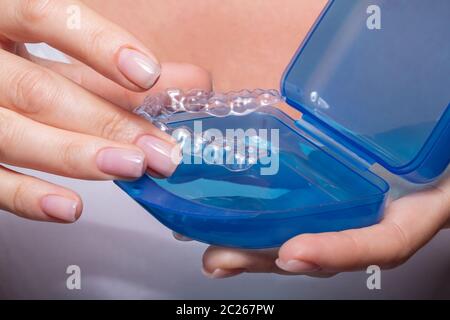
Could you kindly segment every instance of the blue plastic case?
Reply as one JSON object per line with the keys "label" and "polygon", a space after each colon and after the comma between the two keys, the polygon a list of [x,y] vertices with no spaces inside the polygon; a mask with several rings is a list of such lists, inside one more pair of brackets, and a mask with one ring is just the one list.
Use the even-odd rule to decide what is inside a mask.
{"label": "blue plastic case", "polygon": [[[181,164],[170,179],[159,180],[145,176],[134,182],[116,181],[119,186],[167,227],[185,236],[214,245],[249,248],[275,247],[301,233],[335,231],[372,225],[381,219],[389,185],[385,181],[370,171],[371,164],[376,163],[412,182],[422,183],[432,181],[444,171],[450,160],[450,21],[447,16],[450,11],[450,2],[446,0],[423,1],[419,0],[397,1],[330,1],[310,33],[290,63],[281,82],[282,93],[288,103],[303,113],[302,119],[293,120],[277,109],[268,107],[245,116],[220,118],[184,113],[176,114],[171,125],[192,127],[194,120],[201,120],[204,129],[215,128],[224,131],[230,128],[248,129],[271,128],[279,130],[280,150],[278,175],[260,175],[260,164],[254,165],[249,171],[231,172],[220,166],[204,164]],[[381,29],[372,28],[368,21],[379,11]]]}

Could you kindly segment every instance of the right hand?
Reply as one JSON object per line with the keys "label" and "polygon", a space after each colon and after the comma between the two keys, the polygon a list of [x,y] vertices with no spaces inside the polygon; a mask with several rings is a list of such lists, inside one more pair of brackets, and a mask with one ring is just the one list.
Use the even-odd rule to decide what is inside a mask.
{"label": "right hand", "polygon": [[[43,171],[59,175],[82,179],[105,180],[138,178],[146,171],[158,176],[169,176],[178,165],[170,160],[170,153],[174,145],[172,140],[149,123],[130,112],[148,94],[169,87],[210,89],[209,75],[200,68],[184,64],[159,64],[152,53],[132,35],[75,0],[10,0],[0,2],[0,163]],[[0,165],[0,208],[30,219],[58,222],[73,222],[80,216],[82,209],[81,198],[72,191],[36,178],[15,172]],[[57,63],[35,57],[29,54],[24,46],[24,42],[45,42],[73,58],[73,64]],[[67,28],[68,8],[75,5],[79,7],[81,22],[79,30]]]}

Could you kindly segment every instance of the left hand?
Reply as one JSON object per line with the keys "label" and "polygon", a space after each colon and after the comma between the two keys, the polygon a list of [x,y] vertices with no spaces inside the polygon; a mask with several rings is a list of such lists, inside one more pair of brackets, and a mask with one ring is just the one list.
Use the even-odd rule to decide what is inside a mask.
{"label": "left hand", "polygon": [[435,236],[441,229],[449,226],[450,218],[450,176],[446,176],[438,186],[406,196],[394,201],[387,206],[384,219],[378,224],[365,228],[317,234],[303,234],[290,239],[280,249],[260,250],[246,250],[215,247],[209,247],[206,251],[203,258],[203,266],[205,275],[212,278],[227,278],[244,272],[257,273],[274,273],[292,275],[299,274],[320,277],[329,277],[341,272],[365,269],[371,265],[377,265],[381,268],[392,268],[398,266],[407,261],[410,257]]}

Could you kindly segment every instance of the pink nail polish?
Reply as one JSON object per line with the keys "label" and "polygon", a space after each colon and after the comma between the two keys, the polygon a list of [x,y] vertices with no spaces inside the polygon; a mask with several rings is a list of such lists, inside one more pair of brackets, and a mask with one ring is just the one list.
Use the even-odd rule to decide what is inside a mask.
{"label": "pink nail polish", "polygon": [[202,268],[202,273],[207,277],[211,279],[220,279],[232,277],[240,274],[244,272],[246,270],[242,269],[233,269],[229,270],[223,269],[220,268],[216,269],[211,273]]}
{"label": "pink nail polish", "polygon": [[127,48],[122,48],[119,53],[118,60],[118,68],[124,75],[129,80],[140,87],[144,89],[148,89],[152,87],[156,82],[159,77],[161,72],[161,68],[159,64],[151,58],[140,52],[139,51]]}
{"label": "pink nail polish", "polygon": [[311,272],[320,270],[319,266],[313,263],[303,261],[299,260],[290,260],[287,262],[283,262],[282,260],[278,259],[275,262],[277,266],[281,269],[285,271],[294,273]]}
{"label": "pink nail polish", "polygon": [[166,141],[160,139],[153,136],[143,136],[138,139],[136,143],[144,152],[146,156],[147,160],[147,164],[150,169],[166,177],[171,176],[177,167],[181,160],[181,154],[180,149],[178,145],[174,145]]}
{"label": "pink nail polish", "polygon": [[41,208],[44,213],[54,218],[68,222],[72,222],[76,221],[77,217],[76,218],[78,203],[76,200],[70,199],[57,195],[48,195],[43,197],[41,201]]}
{"label": "pink nail polish", "polygon": [[100,151],[97,156],[97,165],[100,170],[105,173],[111,175],[118,177],[129,178],[138,178],[142,176],[145,171],[146,167],[145,160],[145,155],[138,151],[116,148],[107,148]]}

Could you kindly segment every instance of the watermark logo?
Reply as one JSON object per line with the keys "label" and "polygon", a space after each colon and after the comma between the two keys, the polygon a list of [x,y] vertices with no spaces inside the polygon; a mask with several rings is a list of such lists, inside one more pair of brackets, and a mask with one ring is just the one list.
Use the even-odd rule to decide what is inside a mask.
{"label": "watermark logo", "polygon": [[375,265],[372,265],[367,268],[366,273],[371,275],[367,278],[366,284],[368,289],[371,290],[380,290],[381,288],[381,270],[379,266]]}
{"label": "watermark logo", "polygon": [[66,270],[66,274],[70,275],[66,278],[66,286],[68,290],[81,290],[81,269],[79,266],[75,265],[69,265]]}
{"label": "watermark logo", "polygon": [[80,30],[81,28],[81,8],[77,5],[71,5],[67,7],[66,12],[68,16],[66,23],[66,27],[70,30]]}
{"label": "watermark logo", "polygon": [[381,8],[377,5],[371,5],[369,6],[368,6],[366,11],[369,16],[366,21],[366,25],[369,30],[380,30],[381,28]]}
{"label": "watermark logo", "polygon": [[[277,129],[226,129],[225,133],[221,130],[214,128],[209,128],[203,132],[202,121],[194,121],[193,132],[185,128],[178,128],[173,131],[172,136],[178,141],[181,148],[182,157],[181,161],[185,164],[200,164],[204,163],[223,166],[231,171],[241,171],[249,169],[253,165],[259,165],[261,175],[274,175],[278,173],[279,167],[279,130]],[[173,155],[173,160],[179,163],[180,159]]]}

